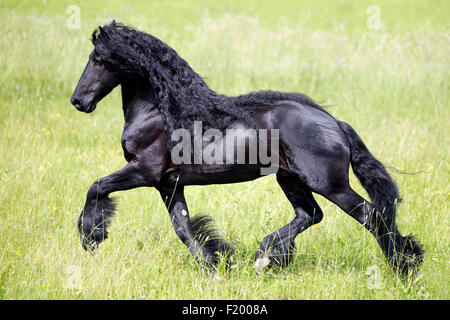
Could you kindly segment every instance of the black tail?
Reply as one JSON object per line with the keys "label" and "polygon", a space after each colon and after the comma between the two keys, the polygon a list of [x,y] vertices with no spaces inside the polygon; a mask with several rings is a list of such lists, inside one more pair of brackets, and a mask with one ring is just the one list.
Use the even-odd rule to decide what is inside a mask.
{"label": "black tail", "polygon": [[351,158],[351,162],[354,173],[360,181],[362,185],[367,191],[373,204],[377,210],[385,216],[390,216],[395,218],[396,204],[400,202],[401,200],[397,186],[391,178],[383,165],[378,160],[374,158],[356,132],[346,122],[338,122],[340,127],[346,134],[350,142]]}
{"label": "black tail", "polygon": [[351,160],[352,169],[364,188],[366,189],[375,208],[381,216],[382,223],[386,226],[385,234],[378,235],[380,241],[387,241],[391,240],[394,244],[386,252],[391,263],[392,263],[404,273],[407,273],[409,268],[416,268],[423,262],[424,251],[421,244],[411,235],[404,237],[398,232],[395,221],[396,211],[396,206],[401,200],[397,186],[390,176],[381,162],[380,162],[372,155],[363,142],[351,126],[344,122],[337,122],[347,136],[350,144]]}
{"label": "black tail", "polygon": [[222,238],[217,230],[214,226],[214,221],[210,216],[204,215],[197,215],[193,217],[192,216],[191,220],[193,231],[194,238],[202,247],[215,256],[217,260],[213,262],[216,264],[219,262],[219,257],[217,253],[222,254],[225,259],[226,266],[229,267],[231,263],[231,256],[233,255],[234,251],[233,247],[229,244]]}

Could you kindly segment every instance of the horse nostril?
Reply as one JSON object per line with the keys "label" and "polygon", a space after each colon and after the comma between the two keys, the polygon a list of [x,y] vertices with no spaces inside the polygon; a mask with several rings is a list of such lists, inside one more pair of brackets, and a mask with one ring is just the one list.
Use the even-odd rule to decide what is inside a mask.
{"label": "horse nostril", "polygon": [[79,110],[81,106],[81,103],[79,99],[75,98],[72,97],[71,99],[71,103]]}

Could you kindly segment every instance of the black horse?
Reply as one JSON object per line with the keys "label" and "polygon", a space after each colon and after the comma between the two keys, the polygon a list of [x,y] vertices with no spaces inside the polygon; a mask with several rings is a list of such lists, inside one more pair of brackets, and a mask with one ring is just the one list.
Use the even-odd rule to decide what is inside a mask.
{"label": "black horse", "polygon": [[[278,141],[276,179],[295,210],[295,217],[291,222],[264,238],[255,257],[258,270],[268,265],[283,266],[292,261],[295,248],[294,239],[299,233],[322,220],[322,212],[313,196],[314,191],[336,204],[373,234],[392,267],[405,275],[409,269],[416,270],[423,260],[422,246],[411,235],[404,237],[398,231],[395,220],[396,205],[400,200],[398,189],[382,164],[373,157],[355,131],[347,124],[337,120],[307,96],[301,94],[264,91],[233,97],[218,94],[209,87],[172,48],[157,38],[113,21],[95,31],[92,36],[94,47],[86,67],[71,98],[71,103],[80,111],[88,113],[94,111],[98,102],[117,86],[121,85],[125,123],[121,141],[127,165],[119,171],[95,181],[88,191],[85,205],[77,224],[84,249],[93,249],[108,236],[106,229],[115,209],[114,202],[108,197],[110,193],[144,186],[157,188],[169,212],[176,234],[197,258],[212,267],[218,263],[220,254],[229,255],[234,251],[211,227],[211,219],[206,216],[190,218],[184,194],[184,186],[242,182],[255,179],[264,175],[262,169],[268,166],[259,159],[252,163],[221,162],[209,163],[180,163],[173,160],[175,145],[173,133],[179,128],[195,135],[195,121],[202,121],[201,133],[213,128],[227,137],[229,129],[265,129],[271,133],[266,136],[269,146]],[[370,196],[372,203],[362,198],[349,185],[349,164]],[[243,149],[247,160],[256,141],[245,137],[232,148],[232,160],[236,160],[239,147]]]}

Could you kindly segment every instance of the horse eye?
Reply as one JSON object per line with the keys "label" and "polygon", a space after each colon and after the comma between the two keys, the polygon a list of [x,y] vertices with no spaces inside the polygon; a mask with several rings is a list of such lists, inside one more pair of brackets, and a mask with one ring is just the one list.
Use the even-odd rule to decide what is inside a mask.
{"label": "horse eye", "polygon": [[101,59],[100,61],[98,58],[93,58],[93,60],[94,64],[98,66],[102,65]]}

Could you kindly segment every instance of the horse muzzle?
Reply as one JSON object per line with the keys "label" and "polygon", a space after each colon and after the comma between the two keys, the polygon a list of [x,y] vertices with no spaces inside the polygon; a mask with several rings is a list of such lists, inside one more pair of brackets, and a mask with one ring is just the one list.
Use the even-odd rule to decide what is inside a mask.
{"label": "horse muzzle", "polygon": [[74,105],[77,110],[81,112],[90,113],[95,110],[97,102],[93,101],[90,103],[83,103],[81,99],[72,96],[70,100],[72,104],[73,105]]}

